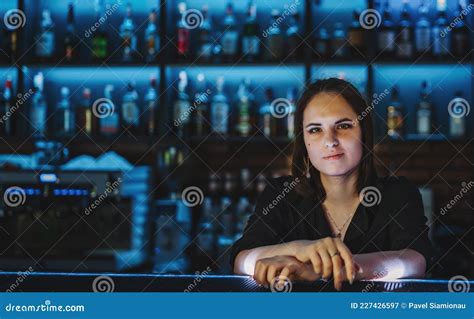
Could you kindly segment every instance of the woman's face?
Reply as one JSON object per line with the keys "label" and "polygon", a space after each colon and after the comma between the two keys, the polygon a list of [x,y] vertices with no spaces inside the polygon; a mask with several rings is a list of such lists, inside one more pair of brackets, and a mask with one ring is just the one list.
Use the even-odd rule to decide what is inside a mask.
{"label": "woman's face", "polygon": [[345,175],[351,172],[359,165],[362,155],[362,132],[357,120],[357,115],[348,103],[342,96],[335,93],[319,93],[310,100],[304,111],[303,118],[303,125],[304,139],[310,161],[315,168],[322,174],[330,176],[338,176]]}

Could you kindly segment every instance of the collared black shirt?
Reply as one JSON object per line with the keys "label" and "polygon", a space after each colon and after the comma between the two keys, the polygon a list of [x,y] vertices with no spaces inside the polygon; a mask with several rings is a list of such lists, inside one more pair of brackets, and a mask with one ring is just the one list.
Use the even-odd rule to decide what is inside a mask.
{"label": "collared black shirt", "polygon": [[[432,253],[432,247],[428,237],[427,219],[424,215],[422,200],[418,188],[404,177],[382,177],[375,180],[375,185],[371,185],[373,194],[379,192],[380,196],[376,195],[375,203],[367,194],[367,200],[360,203],[348,227],[343,241],[353,254],[395,250],[410,248],[420,253],[426,258],[427,270],[431,263]],[[291,176],[285,176],[270,180],[257,202],[254,214],[250,216],[242,237],[234,243],[231,249],[230,261],[233,269],[235,258],[240,251],[253,248],[298,240],[314,240],[332,236],[331,229],[320,204],[316,198],[303,197],[297,193],[294,187],[295,179]]]}

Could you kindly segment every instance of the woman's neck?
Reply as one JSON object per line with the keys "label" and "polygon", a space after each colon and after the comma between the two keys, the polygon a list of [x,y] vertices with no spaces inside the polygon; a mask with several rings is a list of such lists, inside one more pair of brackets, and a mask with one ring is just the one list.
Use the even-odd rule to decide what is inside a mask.
{"label": "woman's neck", "polygon": [[357,189],[357,184],[358,170],[354,169],[351,173],[345,175],[337,176],[330,176],[321,174],[321,182],[325,190],[326,194],[326,201],[331,203],[344,204],[355,202],[353,200],[359,197]]}

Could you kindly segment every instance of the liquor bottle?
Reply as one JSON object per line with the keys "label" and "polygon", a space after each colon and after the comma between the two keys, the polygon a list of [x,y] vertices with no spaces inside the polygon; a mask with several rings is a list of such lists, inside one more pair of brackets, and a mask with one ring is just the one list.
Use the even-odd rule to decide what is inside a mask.
{"label": "liquor bottle", "polygon": [[271,13],[271,17],[270,26],[264,34],[266,40],[264,48],[263,47],[265,61],[281,61],[283,54],[283,35],[281,30],[277,21],[280,17],[279,10],[273,9]]}
{"label": "liquor bottle", "polygon": [[146,106],[145,113],[145,135],[152,136],[157,133],[156,123],[155,125],[157,109],[158,101],[158,97],[156,89],[156,78],[152,77],[150,81],[150,86],[145,96],[145,108]]}
{"label": "liquor bottle", "polygon": [[346,35],[344,29],[343,24],[339,22],[337,22],[334,26],[333,36],[331,40],[331,45],[333,53],[333,56],[338,57],[342,57],[346,55]]}
{"label": "liquor bottle", "polygon": [[138,96],[137,92],[133,83],[129,82],[127,85],[127,91],[124,95],[123,98],[121,111],[122,119],[122,127],[133,134],[138,135],[140,134],[139,130],[140,126],[140,122],[139,120],[140,116],[140,112],[138,104]]}
{"label": "liquor bottle", "polygon": [[314,47],[317,58],[328,58],[330,55],[331,50],[330,45],[330,39],[329,34],[326,28],[322,27],[320,27],[317,33],[317,37],[315,38]]}
{"label": "liquor bottle", "polygon": [[297,88],[293,87],[288,89],[286,98],[288,102],[288,106],[287,114],[283,119],[284,122],[282,126],[283,126],[284,130],[282,135],[292,140],[295,136],[294,123],[294,119],[296,110],[296,106]]}
{"label": "liquor bottle", "polygon": [[236,119],[236,132],[238,136],[246,137],[250,135],[254,123],[253,116],[253,104],[254,100],[252,95],[249,90],[250,81],[248,78],[241,82],[239,86],[236,99],[236,110],[237,114]]}
{"label": "liquor bottle", "polygon": [[211,104],[211,123],[213,131],[224,136],[228,134],[229,112],[230,106],[229,106],[227,98],[224,93],[224,77],[220,75],[217,79],[216,86],[217,93],[213,96]]}
{"label": "liquor bottle", "polygon": [[[465,121],[466,116],[458,116],[454,117],[453,115],[449,116],[449,130],[450,136],[459,138],[460,137],[464,137],[466,132],[466,119]],[[462,92],[458,90],[455,94],[454,104],[453,102],[454,107],[457,103],[463,103],[462,98]],[[456,101],[456,100],[456,99],[460,101]]]}
{"label": "liquor bottle", "polygon": [[136,44],[135,25],[132,19],[132,12],[131,5],[132,4],[128,3],[126,9],[126,15],[120,27],[120,33],[122,44],[122,48],[123,52],[122,57],[122,62],[133,62],[136,58],[136,50],[137,46]]}
{"label": "liquor bottle", "polygon": [[77,62],[79,58],[79,43],[78,38],[76,34],[75,24],[74,11],[74,7],[73,3],[69,3],[68,9],[67,20],[66,33],[64,41],[64,53],[66,62]]}
{"label": "liquor bottle", "polygon": [[232,2],[228,2],[226,9],[226,16],[223,24],[224,30],[221,37],[222,52],[223,60],[226,62],[230,62],[235,60],[237,56],[238,44],[239,34],[237,29],[236,24],[235,18],[233,12],[233,6]]}
{"label": "liquor bottle", "polygon": [[197,50],[196,54],[198,59],[202,61],[210,61],[212,55],[212,51],[213,43],[211,39],[211,32],[212,28],[208,14],[208,7],[206,4],[202,9],[203,20],[198,29],[198,41]]}
{"label": "liquor bottle", "polygon": [[209,101],[208,94],[206,90],[207,84],[205,77],[203,73],[199,73],[197,76],[196,90],[194,102],[196,106],[195,107],[193,122],[193,131],[194,135],[199,136],[203,136],[207,135],[210,129],[209,125],[210,121],[209,110]]}
{"label": "liquor bottle", "polygon": [[245,23],[243,27],[242,36],[242,54],[245,60],[249,62],[253,62],[257,60],[259,56],[260,48],[260,40],[258,35],[259,31],[259,26],[256,17],[256,5],[250,0],[248,4],[248,8],[247,17]]}
{"label": "liquor bottle", "polygon": [[433,55],[437,57],[444,57],[449,54],[450,46],[450,40],[451,32],[443,32],[447,27],[448,25],[446,13],[446,0],[437,0],[437,6],[438,16],[434,24],[432,29],[433,41]]}
{"label": "liquor bottle", "polygon": [[44,137],[46,134],[46,125],[47,109],[47,105],[43,94],[44,84],[44,79],[43,74],[44,73],[40,72],[34,76],[33,81],[35,93],[34,93],[30,112],[31,126],[32,134],[36,137]]}
{"label": "liquor bottle", "polygon": [[105,27],[106,19],[102,23],[102,19],[101,15],[103,12],[102,0],[96,0],[95,5],[96,17],[97,21],[101,22],[98,29],[92,34],[92,39],[91,43],[92,47],[92,56],[93,60],[100,61],[105,60],[108,54],[108,36]]}
{"label": "liquor bottle", "polygon": [[76,127],[81,135],[92,135],[94,127],[93,128],[93,123],[96,118],[92,113],[91,92],[89,88],[84,88],[82,98],[75,110]]}
{"label": "liquor bottle", "polygon": [[198,254],[205,256],[209,258],[211,262],[215,256],[216,244],[216,232],[214,220],[214,206],[211,198],[206,196],[203,200],[202,210],[201,213],[201,217],[198,224],[197,235]]}
{"label": "liquor bottle", "polygon": [[392,57],[395,52],[395,30],[391,15],[391,12],[388,0],[386,0],[383,12],[382,24],[378,30],[377,35],[377,51],[381,56],[386,57]]}
{"label": "liquor bottle", "polygon": [[301,58],[302,53],[301,55],[302,49],[301,47],[302,37],[300,34],[300,16],[298,11],[296,11],[290,16],[288,28],[286,32],[287,44],[286,56],[292,61],[296,61]]}
{"label": "liquor bottle", "polygon": [[413,28],[410,15],[409,3],[408,0],[404,0],[401,15],[401,19],[398,28],[397,33],[398,35],[396,39],[396,53],[397,57],[404,58],[409,58],[413,57],[414,45],[414,39]]}
{"label": "liquor bottle", "polygon": [[367,52],[366,28],[365,30],[360,24],[359,19],[361,14],[360,10],[353,10],[353,20],[349,29],[348,34],[348,41],[350,45],[350,50],[353,55],[361,57],[365,57]]}
{"label": "liquor bottle", "polygon": [[418,20],[415,26],[415,39],[416,55],[422,55],[427,56],[431,54],[430,50],[431,42],[431,24],[427,17],[428,12],[428,8],[424,0],[423,0],[419,9],[419,13]]}
{"label": "liquor bottle", "polygon": [[40,32],[37,38],[37,41],[35,47],[35,51],[36,55],[41,61],[45,61],[52,58],[54,53],[55,43],[54,28],[51,17],[50,11],[46,9],[43,9],[42,14],[41,26]]}
{"label": "liquor bottle", "polygon": [[147,27],[145,31],[145,58],[146,62],[155,62],[159,49],[159,36],[157,31],[156,22],[157,14],[156,9],[152,9],[149,14]]}
{"label": "liquor bottle", "polygon": [[[457,57],[464,57],[469,52],[470,48],[470,38],[471,32],[469,28],[466,24],[463,19],[455,19],[455,26],[451,32],[451,50],[453,54]],[[459,0],[458,4],[458,8],[455,14],[456,17],[460,17],[462,12],[466,12],[466,4],[465,0]]]}
{"label": "liquor bottle", "polygon": [[273,107],[272,103],[274,99],[273,89],[269,88],[265,88],[265,102],[261,106],[259,110],[259,116],[260,122],[259,128],[262,134],[267,137],[272,137],[276,136],[277,130],[277,125],[278,119],[273,114]]}
{"label": "liquor bottle", "polygon": [[120,116],[118,111],[115,107],[113,103],[113,98],[112,94],[114,87],[109,84],[105,86],[104,93],[104,97],[107,101],[102,105],[103,111],[103,116],[100,117],[100,135],[110,138],[115,136],[118,134],[120,123]]}
{"label": "liquor bottle", "polygon": [[62,138],[67,137],[71,137],[74,132],[74,115],[71,106],[69,98],[70,91],[68,87],[61,87],[61,98],[57,105],[56,111],[54,115],[55,117],[55,129],[54,133],[55,133],[57,137]]}
{"label": "liquor bottle", "polygon": [[400,138],[403,134],[403,113],[402,115],[403,110],[402,106],[399,100],[399,94],[398,87],[394,86],[391,93],[391,99],[387,108],[387,126],[388,130],[387,133],[390,137],[395,138]]}
{"label": "liquor bottle", "polygon": [[187,75],[185,71],[180,71],[179,74],[178,91],[178,95],[176,100],[173,106],[173,126],[176,133],[180,138],[188,137],[189,126],[190,120],[190,100],[186,90],[188,84]]}
{"label": "liquor bottle", "polygon": [[420,93],[420,100],[418,104],[416,109],[417,129],[417,134],[430,134],[431,132],[433,116],[433,108],[429,96],[429,87],[427,81],[423,81]]}
{"label": "liquor bottle", "polygon": [[12,80],[10,76],[8,76],[5,83],[5,88],[2,97],[0,113],[0,129],[1,135],[8,136],[13,135],[13,116],[14,112],[11,110],[14,105],[14,96],[12,90]]}
{"label": "liquor bottle", "polygon": [[181,1],[178,5],[178,9],[180,16],[177,23],[177,53],[179,59],[184,59],[189,58],[190,42],[190,33],[189,26],[185,22],[186,3]]}

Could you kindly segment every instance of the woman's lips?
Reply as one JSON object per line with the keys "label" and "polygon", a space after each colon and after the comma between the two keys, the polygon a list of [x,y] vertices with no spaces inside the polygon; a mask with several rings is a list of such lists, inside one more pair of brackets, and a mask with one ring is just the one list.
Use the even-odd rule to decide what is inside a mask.
{"label": "woman's lips", "polygon": [[345,154],[344,153],[340,153],[338,154],[333,155],[329,156],[323,158],[326,160],[337,160],[341,158],[343,158],[341,157]]}

